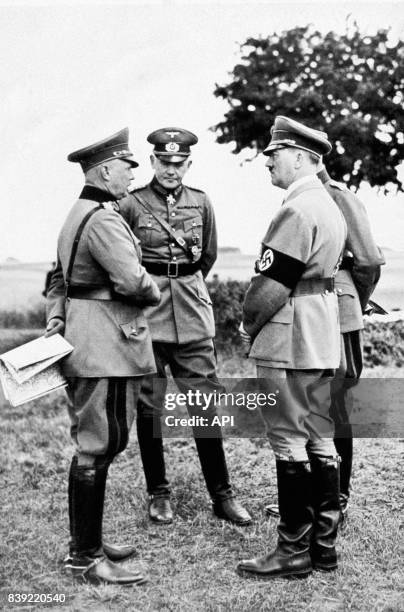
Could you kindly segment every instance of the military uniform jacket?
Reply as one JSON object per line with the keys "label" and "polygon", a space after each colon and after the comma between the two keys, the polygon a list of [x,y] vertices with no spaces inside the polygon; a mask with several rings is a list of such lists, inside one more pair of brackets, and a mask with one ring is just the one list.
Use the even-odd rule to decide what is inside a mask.
{"label": "military uniform jacket", "polygon": [[161,300],[159,304],[148,308],[145,312],[149,322],[153,341],[183,344],[215,336],[215,330],[212,303],[204,279],[215,262],[217,255],[217,236],[213,208],[206,194],[200,190],[183,186],[174,201],[168,202],[166,197],[155,191],[152,184],[133,190],[129,197],[120,202],[120,210],[133,232],[140,241],[144,262],[164,262],[191,263],[191,257],[186,254],[153,216],[142,206],[142,200],[161,218],[168,222],[178,235],[184,239],[188,246],[195,245],[199,247],[201,270],[189,275],[172,278],[165,276],[151,275],[161,291]]}
{"label": "military uniform jacket", "polygon": [[[128,298],[128,303],[115,300],[103,300],[64,298],[66,273],[75,236],[80,223],[88,212],[99,205],[99,201],[84,199],[83,195],[72,208],[61,230],[58,241],[58,264],[53,276],[47,298],[47,310],[48,320],[58,316],[66,321],[65,336],[75,349],[63,362],[64,375],[75,377],[132,377],[154,372],[155,366],[149,329],[141,304],[156,303],[159,299],[159,290],[140,262],[141,253],[138,241],[119,213],[114,210],[111,203],[106,203],[90,217],[81,235],[71,277],[71,284],[76,286],[110,288]],[[90,188],[97,196],[98,189]],[[82,194],[89,191],[87,186]]]}
{"label": "military uniform jacket", "polygon": [[384,257],[374,241],[365,207],[358,197],[342,184],[332,180],[326,171],[322,170],[318,175],[327,190],[340,209],[347,223],[347,238],[344,255],[352,260],[352,269],[343,269],[338,271],[336,278],[336,285],[339,307],[341,332],[345,333],[363,328],[363,319],[362,312],[374,290],[380,276],[380,266],[385,263]]}
{"label": "military uniform jacket", "polygon": [[258,264],[263,273],[253,278],[247,293],[244,306],[244,327],[253,339],[250,357],[255,358],[259,364],[269,367],[291,369],[316,369],[337,368],[340,360],[340,350],[337,297],[333,291],[293,297],[292,290],[299,280],[330,278],[335,272],[346,239],[346,225],[340,211],[319,180],[314,178],[300,185],[290,193],[271,223],[262,243],[262,254]]}

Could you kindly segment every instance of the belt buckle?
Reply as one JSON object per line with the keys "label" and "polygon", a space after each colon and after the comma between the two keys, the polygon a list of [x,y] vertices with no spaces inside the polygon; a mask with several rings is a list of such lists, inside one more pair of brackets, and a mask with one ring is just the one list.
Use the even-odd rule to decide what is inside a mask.
{"label": "belt buckle", "polygon": [[[170,278],[177,278],[178,276],[178,262],[168,262],[168,267],[167,276]],[[173,274],[171,271],[171,267],[174,266],[175,271]]]}

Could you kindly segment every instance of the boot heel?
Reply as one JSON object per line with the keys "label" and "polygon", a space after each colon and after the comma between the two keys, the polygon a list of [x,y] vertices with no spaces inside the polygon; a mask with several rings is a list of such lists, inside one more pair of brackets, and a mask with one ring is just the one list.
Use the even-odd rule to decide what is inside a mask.
{"label": "boot heel", "polygon": [[313,562],[313,569],[319,571],[326,572],[330,572],[334,571],[338,569],[338,563],[319,563]]}
{"label": "boot heel", "polygon": [[287,577],[291,579],[305,579],[309,577],[312,573],[312,569],[307,569],[309,570],[303,570],[299,572],[295,572]]}

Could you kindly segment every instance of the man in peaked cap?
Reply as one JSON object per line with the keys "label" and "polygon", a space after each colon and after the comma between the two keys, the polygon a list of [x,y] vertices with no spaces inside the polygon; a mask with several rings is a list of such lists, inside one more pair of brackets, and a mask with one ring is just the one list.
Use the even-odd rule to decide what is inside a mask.
{"label": "man in peaked cap", "polygon": [[133,546],[114,546],[102,540],[102,521],[105,489],[108,469],[115,456],[126,447],[143,376],[155,371],[150,334],[142,307],[159,302],[159,289],[141,264],[141,253],[139,242],[119,213],[118,200],[126,194],[132,177],[132,168],[137,166],[128,147],[128,128],[110,137],[70,154],[69,161],[80,163],[85,175],[85,186],[66,219],[58,238],[58,258],[47,295],[47,336],[62,332],[75,349],[63,362],[63,371],[68,379],[68,391],[72,404],[70,409],[71,431],[76,447],[69,474],[70,551],[64,566],[76,578],[84,582],[120,584],[142,584],[147,580],[142,572],[125,570],[114,563],[132,555],[135,551]]}
{"label": "man in peaked cap", "polygon": [[345,185],[331,179],[321,159],[317,170],[319,178],[340,209],[347,223],[348,234],[342,260],[335,281],[338,299],[341,334],[341,362],[331,388],[332,392],[331,414],[336,425],[334,440],[337,451],[341,458],[340,471],[340,499],[342,520],[346,515],[349,499],[353,452],[352,428],[349,422],[349,402],[347,394],[349,388],[358,383],[363,368],[363,317],[370,298],[380,278],[381,268],[385,260],[373,237],[365,206]]}
{"label": "man in peaked cap", "polygon": [[250,355],[256,362],[258,377],[268,379],[262,384],[275,385],[280,391],[276,408],[262,411],[276,462],[280,517],[277,546],[265,556],[241,561],[237,571],[243,575],[258,575],[265,578],[308,575],[313,569],[332,570],[338,566],[335,545],[340,512],[338,459],[332,439],[333,423],[329,413],[329,385],[334,369],[339,366],[340,352],[337,299],[334,289],[334,279],[346,237],[346,225],[339,209],[316,176],[319,158],[332,149],[325,134],[286,117],[280,116],[275,119],[270,143],[264,153],[268,158],[267,165],[274,185],[286,190],[283,204],[271,223],[263,240],[261,254],[245,298],[242,334],[252,343]]}
{"label": "man in peaked cap", "polygon": [[[335,279],[335,286],[338,298],[340,328],[341,332],[341,362],[331,385],[331,415],[335,424],[334,444],[340,457],[340,491],[341,521],[345,520],[349,500],[353,453],[352,427],[349,422],[349,389],[358,383],[363,368],[363,314],[380,277],[381,267],[385,262],[384,258],[373,237],[365,207],[358,197],[343,184],[331,179],[321,158],[317,167],[317,175],[342,212],[347,224],[347,239],[341,263]],[[270,504],[266,508],[267,514],[278,515],[278,504]]]}
{"label": "man in peaked cap", "polygon": [[[159,523],[171,523],[173,518],[170,502],[170,488],[166,476],[160,419],[167,384],[166,369],[167,364],[182,392],[202,388],[206,393],[221,390],[216,373],[216,360],[213,342],[215,331],[212,304],[204,280],[216,260],[217,242],[214,212],[208,197],[203,191],[183,185],[182,180],[190,165],[191,146],[199,141],[193,133],[178,127],[167,127],[152,132],[146,140],[155,146],[150,160],[155,175],[148,185],[134,190],[121,206],[122,213],[133,231],[141,241],[144,265],[159,287],[162,297],[160,304],[147,310],[158,374],[146,378],[138,404],[137,421],[138,438],[149,496],[149,517]],[[195,442],[207,488],[213,502],[213,510],[218,517],[242,525],[251,522],[251,516],[234,497],[227,470],[220,427],[211,423],[216,413],[212,406],[202,414],[211,419],[209,428],[194,428]]]}
{"label": "man in peaked cap", "polygon": [[[128,128],[124,128],[115,134],[87,147],[75,151],[68,155],[68,161],[80,163],[84,173],[92,168],[103,164],[105,168],[106,162],[114,160],[123,160],[129,166],[133,168],[138,167],[138,163],[133,158],[133,154],[129,149],[128,141],[129,137],[129,132]],[[104,181],[104,185],[109,181]]]}

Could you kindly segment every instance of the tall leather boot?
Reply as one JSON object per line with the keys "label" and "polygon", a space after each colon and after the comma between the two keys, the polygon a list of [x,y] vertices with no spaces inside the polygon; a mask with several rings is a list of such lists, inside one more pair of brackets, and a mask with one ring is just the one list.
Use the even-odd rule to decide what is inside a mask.
{"label": "tall leather boot", "polygon": [[158,523],[165,524],[171,523],[173,519],[173,513],[169,502],[170,492],[169,484],[166,476],[160,415],[155,415],[143,414],[139,406],[138,408],[137,425],[137,433],[139,446],[147,488],[150,497],[148,511],[150,519]]}
{"label": "tall leather boot", "polygon": [[[136,548],[131,545],[119,545],[108,543],[103,540],[102,545],[103,553],[112,561],[123,561],[136,554]],[[77,465],[77,458],[75,457],[72,461],[69,477],[68,493],[69,505],[69,520],[71,535],[70,550],[74,550],[75,546],[74,539],[72,533],[72,527],[74,519],[73,506],[73,484],[75,481],[74,475],[73,475]],[[107,474],[109,466],[109,462],[105,462],[103,467],[99,466],[99,495],[102,500],[102,509],[104,503],[106,482]],[[70,552],[63,562],[67,563],[71,561]],[[105,470],[105,480],[101,475],[103,470]]]}
{"label": "tall leather boot", "polygon": [[334,444],[337,452],[341,459],[340,468],[340,494],[341,524],[343,524],[346,519],[350,492],[350,484],[352,469],[353,450],[352,429],[351,425],[348,425],[349,431],[347,428],[346,435],[349,437],[334,437]]}
{"label": "tall leather boot", "polygon": [[339,464],[337,459],[311,455],[310,460],[312,469],[314,496],[314,522],[312,540],[310,552],[314,569],[330,571],[337,569],[337,555],[335,546],[340,518],[339,481]]}
{"label": "tall leather boot", "polygon": [[124,585],[145,583],[146,579],[140,572],[129,572],[112,563],[104,554],[102,543],[102,524],[105,490],[109,461],[90,467],[78,465],[77,457],[73,457],[70,469],[68,493],[69,497],[69,512],[71,537],[70,544],[70,555],[65,561],[65,568],[70,571],[74,578],[82,582],[90,582],[94,584],[108,583]]}
{"label": "tall leather boot", "polygon": [[353,440],[352,427],[347,409],[347,390],[358,382],[359,373],[355,376],[344,378],[342,387],[340,387],[341,382],[336,379],[331,387],[332,391],[330,413],[335,425],[334,443],[337,453],[341,457],[340,469],[340,488],[341,526],[343,524],[347,514],[347,510],[350,492],[350,484],[352,468],[353,452]]}
{"label": "tall leather boot", "polygon": [[263,557],[240,561],[237,567],[238,573],[244,576],[253,576],[267,579],[281,577],[305,577],[312,572],[312,567],[310,555],[310,544],[314,514],[312,504],[312,481],[309,462],[293,462],[276,460],[280,521],[278,527],[278,542],[276,548]]}
{"label": "tall leather boot", "polygon": [[209,427],[209,435],[216,434],[218,437],[200,437],[201,428],[194,428],[195,442],[202,471],[208,491],[213,503],[213,512],[219,518],[241,526],[250,524],[252,520],[248,512],[234,496],[230,482],[221,435],[220,428]]}

